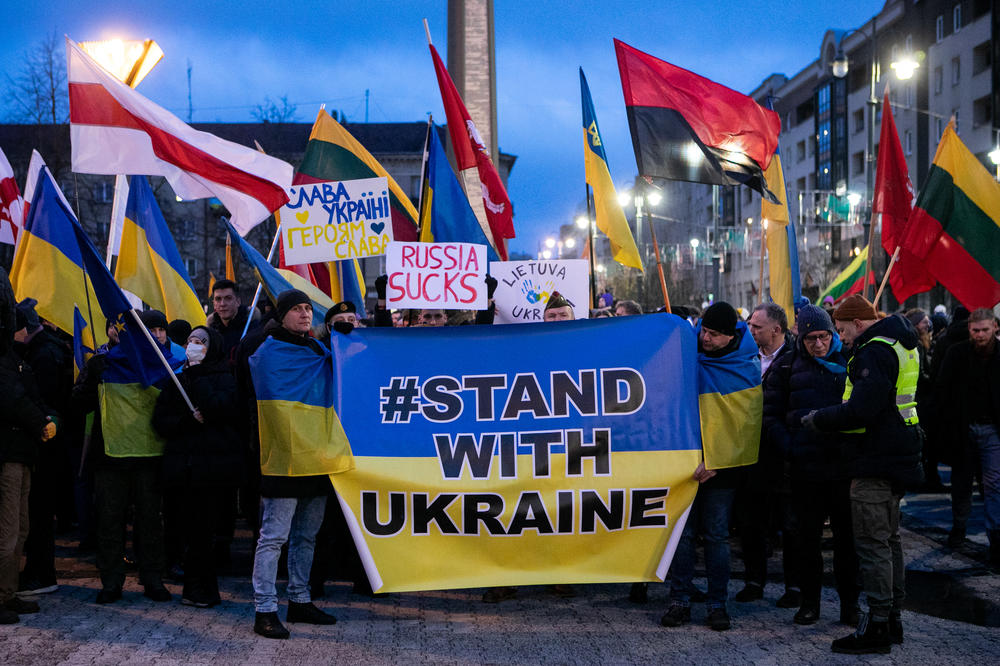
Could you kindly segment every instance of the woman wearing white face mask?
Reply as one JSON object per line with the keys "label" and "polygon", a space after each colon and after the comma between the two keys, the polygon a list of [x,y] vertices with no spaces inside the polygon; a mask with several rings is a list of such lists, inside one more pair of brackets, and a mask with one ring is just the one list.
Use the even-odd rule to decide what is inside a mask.
{"label": "woman wearing white face mask", "polygon": [[182,603],[203,608],[220,603],[214,556],[216,529],[223,508],[243,479],[246,466],[243,441],[233,417],[237,404],[236,382],[224,355],[222,337],[217,331],[200,326],[191,331],[185,347],[187,364],[178,378],[197,410],[193,415],[174,385],[170,383],[158,397],[152,420],[153,426],[166,441],[163,459],[163,483],[165,491],[176,493],[180,498],[184,519],[184,583]]}

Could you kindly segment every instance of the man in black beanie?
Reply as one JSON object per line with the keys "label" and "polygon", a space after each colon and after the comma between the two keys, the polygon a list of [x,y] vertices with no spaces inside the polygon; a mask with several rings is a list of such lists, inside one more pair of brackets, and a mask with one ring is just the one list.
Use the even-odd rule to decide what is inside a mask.
{"label": "man in black beanie", "polygon": [[[277,612],[277,594],[275,583],[281,549],[285,542],[289,542],[288,570],[289,576],[287,621],[328,625],[336,624],[336,619],[312,604],[308,585],[316,537],[322,522],[331,485],[327,475],[293,476],[261,475],[260,489],[263,500],[263,511],[259,537],[256,548],[252,581],[254,590],[255,616],[254,632],[264,637],[282,639],[289,637],[289,633],[279,620]],[[310,336],[313,315],[312,302],[304,292],[292,289],[281,293],[277,299],[275,317],[279,325],[270,329],[268,336],[283,342],[306,347],[318,355],[325,355],[321,345]],[[256,408],[248,415],[253,427],[253,440],[259,451],[260,439]],[[255,407],[256,397],[252,383],[247,389]],[[240,349],[240,359],[248,359],[253,353]]]}

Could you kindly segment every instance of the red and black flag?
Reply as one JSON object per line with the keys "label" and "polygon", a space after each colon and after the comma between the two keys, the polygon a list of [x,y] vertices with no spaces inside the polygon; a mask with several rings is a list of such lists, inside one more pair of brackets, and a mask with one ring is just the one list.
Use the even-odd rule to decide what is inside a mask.
{"label": "red and black flag", "polygon": [[647,177],[725,185],[745,184],[775,203],[781,203],[766,187],[764,173],[778,146],[780,119],[776,113],[762,107],[751,98],[698,75],[655,58],[616,39],[615,45],[629,122],[639,173]]}

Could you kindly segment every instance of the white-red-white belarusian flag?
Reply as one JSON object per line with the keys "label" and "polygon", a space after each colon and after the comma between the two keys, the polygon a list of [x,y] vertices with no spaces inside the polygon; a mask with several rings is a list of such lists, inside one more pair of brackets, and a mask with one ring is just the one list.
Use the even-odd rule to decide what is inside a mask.
{"label": "white-red-white belarusian flag", "polygon": [[290,164],[252,149],[192,128],[173,115],[133,90],[104,69],[67,37],[67,50],[73,171],[96,174],[158,175],[166,178],[181,199],[218,198],[230,212],[232,225],[243,235],[288,201],[287,188],[291,186],[293,169]]}
{"label": "white-red-white belarusian flag", "polygon": [[14,245],[23,223],[23,209],[24,201],[15,181],[12,168],[4,153],[0,149],[0,243]]}

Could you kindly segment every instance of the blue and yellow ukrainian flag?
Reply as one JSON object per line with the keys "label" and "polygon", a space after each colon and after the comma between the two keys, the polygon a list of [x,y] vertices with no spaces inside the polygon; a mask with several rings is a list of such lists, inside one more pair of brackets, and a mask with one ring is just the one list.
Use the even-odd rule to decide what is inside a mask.
{"label": "blue and yellow ukrainian flag", "polygon": [[261,473],[270,476],[305,476],[340,473],[354,468],[354,462],[349,442],[334,407],[334,378],[332,355],[326,349],[322,357],[307,347],[277,340],[270,336],[248,360],[257,399]]}
{"label": "blue and yellow ukrainian flag", "polygon": [[223,219],[225,225],[232,242],[238,245],[244,258],[250,265],[270,300],[274,303],[282,292],[291,289],[299,289],[309,295],[313,305],[313,326],[323,325],[325,314],[331,305],[330,301],[323,302],[317,300],[322,292],[302,279],[294,284],[285,277],[290,271],[281,271],[270,264],[267,259],[263,256],[244,239],[238,233],[227,220]]}
{"label": "blue and yellow ukrainian flag", "polygon": [[617,197],[608,166],[602,139],[598,126],[589,87],[581,67],[580,75],[583,117],[583,132],[585,148],[585,177],[593,192],[597,225],[609,238],[613,258],[621,264],[643,270],[642,262],[633,237]]}
{"label": "blue and yellow ukrainian flag", "polygon": [[358,259],[353,259],[336,261],[328,263],[331,297],[334,303],[348,300],[354,304],[359,317],[363,317],[365,312],[365,286],[364,275]]}
{"label": "blue and yellow ukrainian flag", "polygon": [[84,330],[89,326],[78,308],[74,307],[73,349],[74,365],[74,381],[76,380],[86,363],[93,354],[94,348],[87,346],[85,338],[85,333],[90,334]]}
{"label": "blue and yellow ukrainian flag", "polygon": [[120,286],[135,294],[152,307],[164,311],[169,322],[179,318],[188,321],[192,326],[205,325],[206,316],[193,287],[182,259],[145,176],[130,176],[128,199],[123,223],[120,247],[115,277]]}
{"label": "blue and yellow ukrainian flag", "polygon": [[[40,315],[68,334],[74,332],[74,313],[77,304],[89,304],[96,310],[97,299],[93,286],[85,276],[82,254],[74,233],[75,216],[63,202],[58,189],[47,168],[43,168],[38,178],[28,216],[19,240],[10,272],[10,279],[18,300],[30,297],[38,301],[36,309]],[[92,327],[84,332],[86,345],[95,349],[95,334],[99,345],[108,341],[102,326]]]}
{"label": "blue and yellow ukrainian flag", "polygon": [[498,255],[486,236],[448,161],[436,129],[432,125],[428,140],[427,176],[425,180],[420,219],[420,242],[463,242],[487,245],[487,257],[489,261],[499,261]]}
{"label": "blue and yellow ukrainian flag", "polygon": [[[764,174],[767,188],[777,197],[780,203],[775,204],[762,197],[761,218],[767,220],[766,238],[769,266],[770,296],[772,301],[784,309],[790,321],[794,321],[794,303],[801,295],[801,288],[797,250],[794,226],[790,221],[785,185],[779,150],[776,150],[774,156]],[[768,99],[768,109],[772,105]]]}
{"label": "blue and yellow ukrainian flag", "polygon": [[[146,385],[142,371],[137,370],[127,350],[119,343],[106,356],[106,363],[98,393],[105,452],[109,457],[153,457],[162,455],[164,442],[151,425],[153,411],[164,381],[165,371],[155,384]],[[171,345],[157,345],[174,372],[182,371],[185,359],[174,354]]]}
{"label": "blue and yellow ukrainian flag", "polygon": [[[736,334],[740,336],[739,348],[721,357],[710,357],[699,351],[698,356],[698,385],[701,431],[705,465],[707,469],[719,469],[754,464],[758,458],[762,422],[763,400],[761,381],[761,369],[757,346],[753,339],[745,322],[739,321]],[[699,323],[695,333],[700,337],[701,327]]]}

